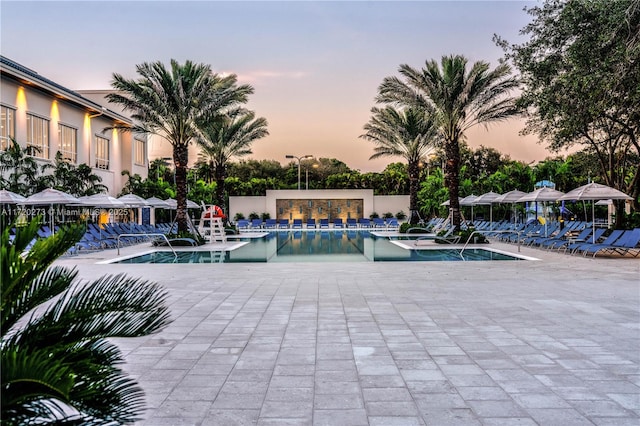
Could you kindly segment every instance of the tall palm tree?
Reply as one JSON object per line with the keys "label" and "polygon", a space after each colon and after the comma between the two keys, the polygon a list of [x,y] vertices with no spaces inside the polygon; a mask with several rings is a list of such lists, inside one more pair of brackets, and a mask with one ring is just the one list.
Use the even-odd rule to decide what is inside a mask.
{"label": "tall palm tree", "polygon": [[197,140],[202,150],[199,156],[201,160],[209,163],[214,175],[216,183],[216,200],[226,212],[226,201],[224,183],[227,176],[227,166],[232,157],[240,157],[251,154],[251,144],[256,140],[268,135],[266,118],[255,118],[255,113],[251,111],[241,111],[241,112],[220,117],[205,124],[201,128],[201,135]]}
{"label": "tall palm tree", "polygon": [[510,66],[504,62],[492,70],[487,62],[477,61],[467,70],[467,59],[459,55],[442,57],[441,66],[434,60],[426,61],[424,69],[415,69],[406,64],[400,65],[399,72],[405,81],[395,77],[386,77],[379,88],[378,102],[393,103],[413,106],[431,111],[435,114],[443,142],[446,160],[445,175],[445,186],[449,189],[450,206],[454,227],[459,228],[461,221],[459,196],[460,141],[464,139],[466,130],[478,124],[487,124],[504,120],[517,114],[515,99],[510,94],[519,84],[518,80],[512,76]]}
{"label": "tall palm tree", "polygon": [[169,323],[169,313],[166,304],[166,293],[156,284],[130,278],[123,275],[105,276],[89,282],[77,282],[77,271],[63,267],[50,265],[84,234],[84,226],[61,227],[51,238],[39,239],[26,251],[37,236],[39,217],[23,227],[16,227],[14,239],[10,239],[9,226],[4,226],[0,236],[0,274],[2,278],[0,316],[0,385],[2,402],[0,413],[2,424],[39,424],[94,425],[131,424],[138,420],[144,408],[144,393],[120,368],[124,358],[117,346],[107,339],[115,337],[140,337],[155,332]]}
{"label": "tall palm tree", "polygon": [[433,115],[421,108],[410,107],[401,109],[396,109],[390,106],[383,108],[372,107],[372,116],[363,129],[367,132],[359,137],[373,142],[376,146],[370,160],[388,156],[398,156],[403,158],[407,161],[409,178],[410,212],[409,223],[414,224],[419,222],[418,206],[419,166],[421,161],[427,157],[429,153],[433,151],[437,143],[438,129]]}
{"label": "tall palm tree", "polygon": [[136,80],[124,78],[121,74],[114,74],[112,85],[117,92],[106,96],[109,101],[119,104],[132,113],[132,118],[138,123],[133,130],[158,135],[165,138],[173,147],[173,158],[175,170],[177,209],[176,219],[179,232],[187,231],[187,219],[186,200],[187,196],[186,173],[188,162],[188,145],[199,136],[199,126],[247,101],[254,89],[249,85],[237,85],[237,77],[233,75],[223,76],[213,73],[209,65],[194,63],[190,61],[180,64],[172,58],[169,70],[160,62],[146,63],[136,66],[140,78]]}

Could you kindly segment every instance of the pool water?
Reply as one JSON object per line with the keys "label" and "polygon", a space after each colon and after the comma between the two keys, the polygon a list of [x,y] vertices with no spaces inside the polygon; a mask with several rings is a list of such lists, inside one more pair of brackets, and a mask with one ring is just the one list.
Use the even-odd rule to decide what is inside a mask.
{"label": "pool water", "polygon": [[209,251],[195,250],[179,250],[175,255],[170,251],[157,251],[130,258],[119,260],[113,263],[233,263],[296,262],[359,262],[382,261],[476,261],[499,260],[523,260],[522,258],[484,248],[467,248],[462,253],[460,248],[442,247],[419,250],[404,248],[392,243],[387,237],[376,237],[367,231],[335,231],[282,231],[272,232],[263,238],[248,239],[241,247],[227,251]]}

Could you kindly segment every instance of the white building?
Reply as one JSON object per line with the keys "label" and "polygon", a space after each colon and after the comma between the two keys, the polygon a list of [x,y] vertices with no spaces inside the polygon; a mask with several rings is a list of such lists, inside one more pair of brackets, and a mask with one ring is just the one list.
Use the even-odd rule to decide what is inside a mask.
{"label": "white building", "polygon": [[122,190],[127,178],[121,175],[123,169],[146,178],[148,168],[146,136],[126,131],[104,129],[115,126],[132,126],[130,119],[80,94],[52,81],[32,70],[5,57],[0,55],[0,150],[6,149],[11,137],[23,147],[34,146],[40,150],[34,155],[40,163],[53,162],[58,151],[69,161],[76,165],[84,163],[92,167],[93,173],[100,176],[110,195],[115,196]]}

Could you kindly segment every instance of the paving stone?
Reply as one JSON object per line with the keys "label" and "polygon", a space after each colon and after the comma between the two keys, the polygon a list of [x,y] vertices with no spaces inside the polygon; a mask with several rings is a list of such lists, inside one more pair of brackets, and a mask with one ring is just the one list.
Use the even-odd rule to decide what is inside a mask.
{"label": "paving stone", "polygon": [[319,409],[314,411],[313,426],[334,426],[337,424],[341,424],[353,426],[369,426],[366,410],[364,409],[331,410],[323,410]]}
{"label": "paving stone", "polygon": [[259,414],[260,410],[245,410],[215,409],[210,410],[205,418],[202,422],[202,426],[248,426],[257,424]]}

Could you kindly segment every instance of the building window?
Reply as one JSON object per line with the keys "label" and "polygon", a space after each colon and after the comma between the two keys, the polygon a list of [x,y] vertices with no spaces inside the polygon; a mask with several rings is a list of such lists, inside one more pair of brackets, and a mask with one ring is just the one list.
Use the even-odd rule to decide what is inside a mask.
{"label": "building window", "polygon": [[303,213],[303,207],[301,204],[299,207],[299,213]]}
{"label": "building window", "polygon": [[322,207],[318,207],[318,213],[321,214],[322,214]]}
{"label": "building window", "polygon": [[311,208],[313,207],[313,201],[308,201],[308,207]]}
{"label": "building window", "polygon": [[331,208],[332,204],[332,202],[330,201],[327,202],[327,207],[330,208]]}
{"label": "building window", "polygon": [[68,161],[75,164],[77,159],[77,129],[61,124],[60,123],[58,127],[59,133],[59,137],[60,151],[64,160]]}
{"label": "building window", "polygon": [[34,147],[36,152],[33,152],[33,156],[45,159],[49,159],[49,121],[47,120],[33,115],[27,114],[27,147]]}
{"label": "building window", "polygon": [[146,144],[145,140],[134,138],[134,162],[136,165],[140,165],[144,166],[146,163]]}
{"label": "building window", "polygon": [[347,203],[347,207],[351,207],[351,201],[349,200],[347,200],[346,205]]}
{"label": "building window", "polygon": [[0,151],[4,151],[10,146],[11,140],[15,138],[15,110],[4,106],[0,106]]}
{"label": "building window", "polygon": [[95,158],[96,162],[95,167],[100,169],[109,170],[109,140],[100,136],[96,136],[96,153]]}

